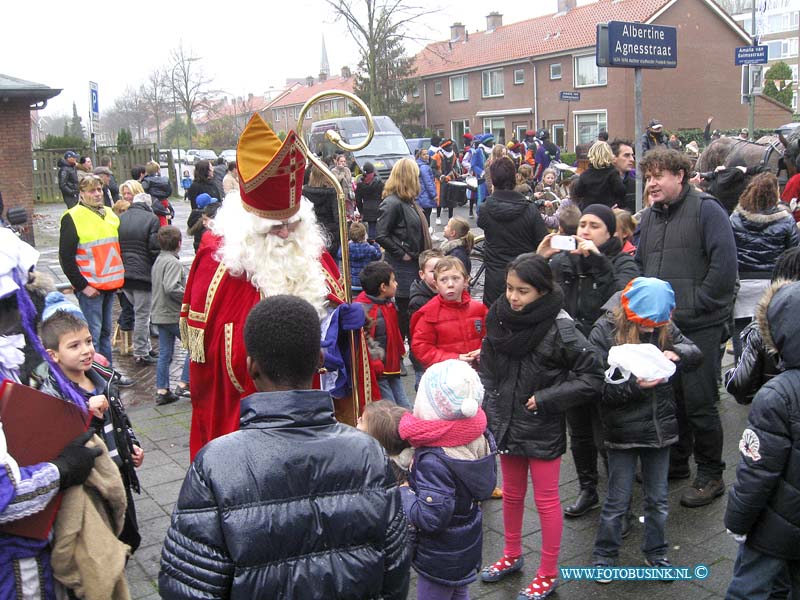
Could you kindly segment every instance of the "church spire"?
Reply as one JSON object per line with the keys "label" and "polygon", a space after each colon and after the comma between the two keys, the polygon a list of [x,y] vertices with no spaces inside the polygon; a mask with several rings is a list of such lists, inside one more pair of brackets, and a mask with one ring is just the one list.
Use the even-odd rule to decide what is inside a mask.
{"label": "church spire", "polygon": [[324,33],[322,36],[322,48],[321,59],[320,74],[324,74],[326,78],[330,75],[330,70],[324,38]]}

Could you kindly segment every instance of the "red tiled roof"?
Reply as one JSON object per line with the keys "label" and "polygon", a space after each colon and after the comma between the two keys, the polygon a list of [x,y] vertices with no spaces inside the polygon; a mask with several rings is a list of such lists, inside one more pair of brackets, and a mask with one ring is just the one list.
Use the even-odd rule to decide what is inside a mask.
{"label": "red tiled roof", "polygon": [[353,92],[354,81],[354,77],[345,78],[339,77],[333,77],[321,82],[316,82],[312,86],[302,85],[291,91],[285,95],[280,97],[273,103],[265,107],[269,109],[279,108],[296,105],[303,105],[310,98],[319,92],[338,89],[349,92]]}
{"label": "red tiled roof", "polygon": [[610,21],[646,22],[672,0],[600,0],[594,3],[571,9],[565,14],[552,14],[498,27],[492,32],[482,31],[468,34],[468,41],[461,40],[451,43],[445,41],[430,44],[415,56],[416,75],[422,77],[565,51],[594,46],[596,35],[595,24]]}

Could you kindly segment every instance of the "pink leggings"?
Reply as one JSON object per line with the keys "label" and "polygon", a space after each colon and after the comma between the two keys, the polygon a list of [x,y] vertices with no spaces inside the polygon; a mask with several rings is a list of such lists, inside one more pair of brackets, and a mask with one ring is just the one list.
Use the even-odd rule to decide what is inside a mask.
{"label": "pink leggings", "polygon": [[527,490],[527,474],[529,469],[533,483],[535,504],[540,517],[542,537],[541,562],[537,575],[544,577],[552,577],[558,574],[558,559],[563,527],[563,517],[559,494],[560,457],[553,460],[543,460],[521,456],[502,454],[500,458],[503,480],[503,517],[505,533],[505,542],[504,555],[510,557],[522,556],[521,536],[524,508],[524,502]]}

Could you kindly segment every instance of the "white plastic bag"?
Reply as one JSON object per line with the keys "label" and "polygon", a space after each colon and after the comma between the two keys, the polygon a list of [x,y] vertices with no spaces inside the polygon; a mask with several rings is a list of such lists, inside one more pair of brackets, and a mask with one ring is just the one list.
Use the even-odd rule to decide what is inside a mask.
{"label": "white plastic bag", "polygon": [[[620,384],[626,382],[632,374],[637,378],[649,381],[656,380],[663,378],[669,379],[676,371],[676,366],[674,362],[665,357],[662,351],[652,344],[625,344],[611,347],[609,351],[608,360],[609,367],[605,373],[605,382],[612,384]],[[614,380],[613,376],[616,369],[620,370],[621,378]]]}

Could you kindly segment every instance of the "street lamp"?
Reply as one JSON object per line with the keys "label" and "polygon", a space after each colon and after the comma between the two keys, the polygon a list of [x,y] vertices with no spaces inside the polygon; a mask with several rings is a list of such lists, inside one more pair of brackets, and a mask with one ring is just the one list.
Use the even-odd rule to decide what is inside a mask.
{"label": "street lamp", "polygon": [[178,154],[178,161],[181,165],[181,150],[180,145],[179,130],[177,127],[177,104],[175,82],[174,73],[175,75],[175,69],[179,66],[176,62],[171,71],[171,78],[173,101],[174,121],[176,129],[177,138]]}

